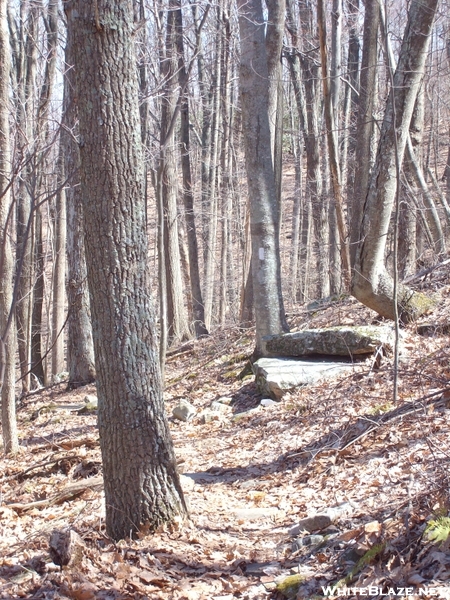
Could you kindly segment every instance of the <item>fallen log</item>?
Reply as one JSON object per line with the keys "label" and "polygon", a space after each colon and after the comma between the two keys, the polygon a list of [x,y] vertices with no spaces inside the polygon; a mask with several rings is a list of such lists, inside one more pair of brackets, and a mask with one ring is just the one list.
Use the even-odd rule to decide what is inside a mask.
{"label": "fallen log", "polygon": [[9,503],[4,505],[20,514],[36,508],[40,509],[55,505],[61,504],[78,496],[88,489],[95,490],[100,490],[103,486],[103,476],[99,476],[71,484],[53,496],[42,500],[26,503]]}

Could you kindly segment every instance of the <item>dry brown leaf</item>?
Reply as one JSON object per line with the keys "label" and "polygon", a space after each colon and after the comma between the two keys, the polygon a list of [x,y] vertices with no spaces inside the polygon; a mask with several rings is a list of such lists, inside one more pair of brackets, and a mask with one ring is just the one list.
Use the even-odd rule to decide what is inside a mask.
{"label": "dry brown leaf", "polygon": [[373,533],[380,534],[382,530],[382,525],[380,522],[376,521],[371,521],[373,522],[366,523],[364,526],[364,531],[367,533]]}

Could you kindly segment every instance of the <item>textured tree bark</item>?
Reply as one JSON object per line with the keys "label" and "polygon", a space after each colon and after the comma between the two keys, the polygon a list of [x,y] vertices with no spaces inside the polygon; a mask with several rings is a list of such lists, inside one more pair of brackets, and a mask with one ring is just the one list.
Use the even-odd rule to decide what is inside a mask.
{"label": "textured tree bark", "polygon": [[10,185],[11,164],[10,160],[9,95],[10,53],[7,19],[7,0],[0,0],[0,279],[1,283],[0,304],[0,386],[3,446],[5,454],[18,451],[18,440],[15,407],[15,332],[13,314],[13,285],[14,263],[10,240],[10,235],[12,208],[11,204]]}
{"label": "textured tree bark", "polygon": [[[408,14],[408,20],[403,39],[397,68],[394,75],[394,86],[390,93],[384,117],[376,159],[367,193],[354,275],[352,292],[357,299],[383,316],[391,319],[395,318],[393,278],[386,269],[384,259],[388,229],[396,192],[397,180],[396,161],[402,164],[415,102],[422,80],[432,26],[437,7],[438,0],[412,0]],[[404,286],[399,286],[397,303],[399,317],[404,321],[411,320],[429,309],[431,302],[422,294],[418,294]]]}
{"label": "textured tree bark", "polygon": [[81,186],[84,210],[85,237],[97,373],[97,386],[99,402],[99,428],[104,470],[107,532],[116,540],[141,532],[150,531],[186,512],[161,392],[161,380],[157,360],[156,337],[147,254],[144,181],[138,106],[138,89],[133,41],[132,0],[98,0],[94,3],[74,0],[64,2],[68,25],[68,37],[73,40],[80,128]]}
{"label": "textured tree bark", "polygon": [[279,245],[279,212],[271,150],[272,146],[269,119],[269,96],[267,50],[265,43],[265,24],[260,0],[239,0],[239,20],[241,47],[241,66],[240,81],[243,127],[250,206],[250,224],[252,244],[252,273],[256,330],[256,354],[260,353],[262,336],[287,331],[281,288]]}
{"label": "textured tree bark", "polygon": [[68,181],[66,192],[67,220],[67,289],[68,309],[67,360],[69,376],[68,383],[69,390],[94,382],[96,375],[87,276],[83,227],[83,213],[79,174],[80,158],[77,139],[78,131],[78,113],[75,90],[76,85],[73,59],[72,36],[66,41],[65,56],[66,69],[65,73],[62,124],[60,143],[64,158],[64,174]]}

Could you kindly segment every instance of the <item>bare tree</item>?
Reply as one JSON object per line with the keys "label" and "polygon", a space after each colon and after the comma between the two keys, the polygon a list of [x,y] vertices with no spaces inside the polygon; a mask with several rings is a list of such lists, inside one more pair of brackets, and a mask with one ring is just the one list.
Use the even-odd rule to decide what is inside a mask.
{"label": "bare tree", "polygon": [[281,289],[280,257],[279,252],[279,212],[272,155],[272,142],[269,117],[269,87],[268,52],[277,52],[279,59],[282,47],[266,45],[264,19],[261,0],[240,0],[238,4],[241,47],[241,65],[240,82],[247,175],[250,201],[250,226],[252,242],[252,275],[256,331],[256,354],[261,351],[262,336],[283,332],[288,329],[285,317]]}
{"label": "bare tree", "polygon": [[186,512],[163,402],[157,356],[156,334],[150,290],[150,276],[147,253],[145,197],[138,104],[138,87],[133,40],[133,13],[131,0],[100,0],[90,3],[78,0],[64,2],[68,23],[68,35],[72,40],[76,74],[80,127],[81,184],[83,201],[88,280],[90,289],[99,403],[99,429],[104,471],[107,533],[117,540],[146,529],[150,531]]}
{"label": "bare tree", "polygon": [[[394,319],[395,314],[393,278],[386,269],[384,258],[387,235],[398,183],[398,166],[402,163],[409,133],[409,128],[417,95],[422,81],[432,26],[437,8],[438,0],[412,0],[408,14],[408,20],[403,39],[397,68],[393,77],[393,84],[387,104],[380,136],[377,155],[366,196],[364,212],[353,280],[353,293],[356,298],[383,316]],[[430,302],[421,294],[415,293],[407,287],[399,286],[398,293],[399,316],[404,320],[409,320],[428,309]]]}
{"label": "bare tree", "polygon": [[2,291],[0,295],[0,390],[2,406],[2,428],[4,453],[10,453],[18,450],[18,440],[15,407],[15,331],[13,317],[13,282],[14,264],[10,240],[12,220],[12,210],[10,190],[11,178],[10,136],[9,121],[9,86],[10,64],[10,47],[7,20],[7,0],[0,0],[0,276]]}

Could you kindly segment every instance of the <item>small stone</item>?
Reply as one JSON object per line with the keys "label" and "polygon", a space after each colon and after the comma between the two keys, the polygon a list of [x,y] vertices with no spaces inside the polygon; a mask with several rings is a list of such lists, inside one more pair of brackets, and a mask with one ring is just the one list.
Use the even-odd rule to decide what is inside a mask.
{"label": "small stone", "polygon": [[264,407],[267,407],[272,405],[277,404],[277,402],[270,398],[265,398],[261,400],[260,405]]}
{"label": "small stone", "polygon": [[209,410],[204,410],[201,415],[201,421],[204,425],[205,424],[215,421],[219,421],[221,416],[219,412],[217,412]]}
{"label": "small stone", "polygon": [[256,487],[261,484],[260,483],[257,479],[251,479],[244,481],[241,483],[239,483],[239,488],[245,490],[249,490],[256,489]]}
{"label": "small stone", "polygon": [[228,405],[220,402],[221,401],[213,401],[210,406],[210,410],[214,412],[227,413],[231,411],[232,410],[231,406]]}
{"label": "small stone", "polygon": [[260,407],[258,405],[258,407],[250,409],[246,411],[233,415],[232,420],[236,422],[243,420],[252,416],[256,413],[259,412]]}
{"label": "small stone", "polygon": [[195,486],[195,482],[192,478],[182,474],[179,475],[180,478],[180,482],[184,493],[189,492],[193,490]]}
{"label": "small stone", "polygon": [[332,521],[329,515],[321,513],[323,514],[317,514],[313,516],[304,518],[305,519],[300,520],[298,524],[292,527],[289,531],[289,536],[296,536],[303,531],[311,532],[318,531],[324,529],[330,525]]}
{"label": "small stone", "polygon": [[334,522],[338,520],[343,517],[351,515],[353,511],[352,505],[348,501],[340,504],[333,507],[328,508],[325,512],[330,518]]}
{"label": "small stone", "polygon": [[243,521],[247,521],[256,519],[265,518],[276,515],[280,512],[278,508],[274,507],[256,507],[254,508],[248,508],[236,509],[233,511],[238,519]]}
{"label": "small stone", "polygon": [[54,563],[62,567],[68,565],[73,567],[78,565],[81,561],[85,547],[83,540],[76,532],[70,529],[63,529],[61,530],[54,530],[50,536],[49,545],[49,552]]}
{"label": "small stone", "polygon": [[98,405],[98,398],[97,396],[92,394],[89,394],[85,396],[83,400],[85,404],[96,405]]}
{"label": "small stone", "polygon": [[231,397],[222,397],[215,401],[228,406],[230,406],[233,402],[233,398]]}
{"label": "small stone", "polygon": [[186,400],[182,399],[176,407],[172,410],[172,416],[176,419],[186,422],[190,420],[197,412],[196,408]]}
{"label": "small stone", "polygon": [[293,543],[292,548],[293,553],[303,547],[315,546],[324,542],[325,538],[323,535],[313,534],[314,535],[309,535],[296,539]]}

